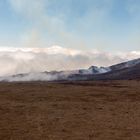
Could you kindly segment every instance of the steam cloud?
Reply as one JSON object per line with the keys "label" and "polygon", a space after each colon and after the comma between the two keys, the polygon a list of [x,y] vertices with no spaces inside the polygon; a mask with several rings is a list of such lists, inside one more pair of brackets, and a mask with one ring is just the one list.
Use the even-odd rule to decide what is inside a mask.
{"label": "steam cloud", "polygon": [[48,71],[57,70],[57,71],[62,70],[72,70],[82,68],[87,68],[91,66],[92,65],[103,66],[107,66],[124,61],[140,57],[140,52],[131,52],[127,53],[113,54],[97,51],[83,51],[65,48],[63,48],[59,46],[51,46],[53,47],[45,48],[0,48],[0,76],[5,76],[18,74],[25,73],[32,73]]}

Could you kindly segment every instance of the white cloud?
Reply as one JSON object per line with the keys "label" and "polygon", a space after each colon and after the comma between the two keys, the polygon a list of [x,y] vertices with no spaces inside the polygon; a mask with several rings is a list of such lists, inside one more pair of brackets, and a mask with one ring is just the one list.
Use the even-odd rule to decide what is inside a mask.
{"label": "white cloud", "polygon": [[107,66],[124,61],[140,57],[140,52],[132,51],[134,52],[124,53],[112,54],[104,52],[96,51],[83,51],[65,48],[63,48],[59,46],[51,46],[53,47],[45,48],[11,48],[13,47],[8,48],[4,48],[0,47],[0,76],[10,75],[22,73],[37,72],[47,71],[56,70],[70,70],[82,68],[87,68],[91,66],[92,65],[103,66]]}

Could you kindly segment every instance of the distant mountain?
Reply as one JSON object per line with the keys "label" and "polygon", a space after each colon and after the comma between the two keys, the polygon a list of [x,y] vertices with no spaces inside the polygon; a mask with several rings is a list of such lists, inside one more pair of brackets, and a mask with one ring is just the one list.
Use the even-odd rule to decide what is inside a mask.
{"label": "distant mountain", "polygon": [[79,70],[79,74],[100,74],[109,72],[111,69],[108,67],[103,67],[91,66],[89,69],[85,70],[86,69],[82,70]]}
{"label": "distant mountain", "polygon": [[113,79],[111,80],[116,79],[140,79],[140,59],[135,59],[137,60],[134,60],[126,62],[120,64],[114,65],[110,67],[111,71],[103,75],[101,75],[103,79]]}
{"label": "distant mountain", "polygon": [[126,68],[130,68],[136,66],[138,64],[140,64],[140,58],[138,59],[137,59],[125,62],[111,66],[110,65],[110,69],[113,71],[116,70],[120,70]]}
{"label": "distant mountain", "polygon": [[140,58],[138,59],[137,59],[126,62],[114,65],[107,68],[105,68],[109,70],[107,72],[94,75],[72,75],[68,78],[72,79],[77,80],[75,79],[90,80],[123,80],[127,79],[125,80],[132,79],[140,79]]}
{"label": "distant mountain", "polygon": [[102,67],[92,66],[88,69],[84,69],[69,71],[56,71],[35,73],[20,74],[6,77],[2,77],[1,76],[0,81],[6,81],[10,82],[17,81],[55,81],[70,80],[70,81],[74,80],[78,81],[76,80],[116,80],[135,79],[140,79],[140,58],[138,59],[137,59],[110,66],[111,67]]}

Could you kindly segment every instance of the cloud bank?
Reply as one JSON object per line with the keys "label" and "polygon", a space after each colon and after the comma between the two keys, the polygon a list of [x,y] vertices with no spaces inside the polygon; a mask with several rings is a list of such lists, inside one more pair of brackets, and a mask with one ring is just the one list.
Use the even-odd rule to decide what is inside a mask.
{"label": "cloud bank", "polygon": [[120,53],[112,54],[105,52],[98,51],[94,50],[86,51],[77,50],[65,48],[58,46],[51,46],[53,47],[45,48],[11,48],[13,47],[8,48],[4,47],[0,47],[0,76],[5,76],[18,74],[25,73],[32,73],[57,70],[57,71],[62,70],[72,70],[91,67],[91,65],[102,66],[107,66],[118,63],[124,61],[140,57],[140,52],[136,51],[125,53]]}

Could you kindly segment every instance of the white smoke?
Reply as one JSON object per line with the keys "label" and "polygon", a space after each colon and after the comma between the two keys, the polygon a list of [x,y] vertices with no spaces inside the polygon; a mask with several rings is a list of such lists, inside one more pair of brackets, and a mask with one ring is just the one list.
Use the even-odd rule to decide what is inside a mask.
{"label": "white smoke", "polygon": [[12,76],[0,77],[0,81],[15,82],[20,81],[20,82],[24,81],[28,82],[29,81],[52,81],[60,79],[59,78],[57,74],[52,75],[54,74],[39,73],[31,73],[27,74],[22,74],[14,76]]}
{"label": "white smoke", "polygon": [[65,48],[63,48],[59,46],[51,46],[53,47],[45,48],[11,48],[13,47],[7,48],[3,47],[5,48],[0,47],[0,76],[6,76],[24,73],[36,73],[40,72],[58,70],[56,71],[65,70],[72,70],[91,67],[89,66],[93,65],[100,66],[109,66],[113,64],[119,63],[123,61],[126,61],[131,59],[138,58],[140,57],[140,52],[135,52],[135,51],[127,53],[123,53],[113,54],[97,51],[91,51],[93,50],[87,51],[83,51]]}

